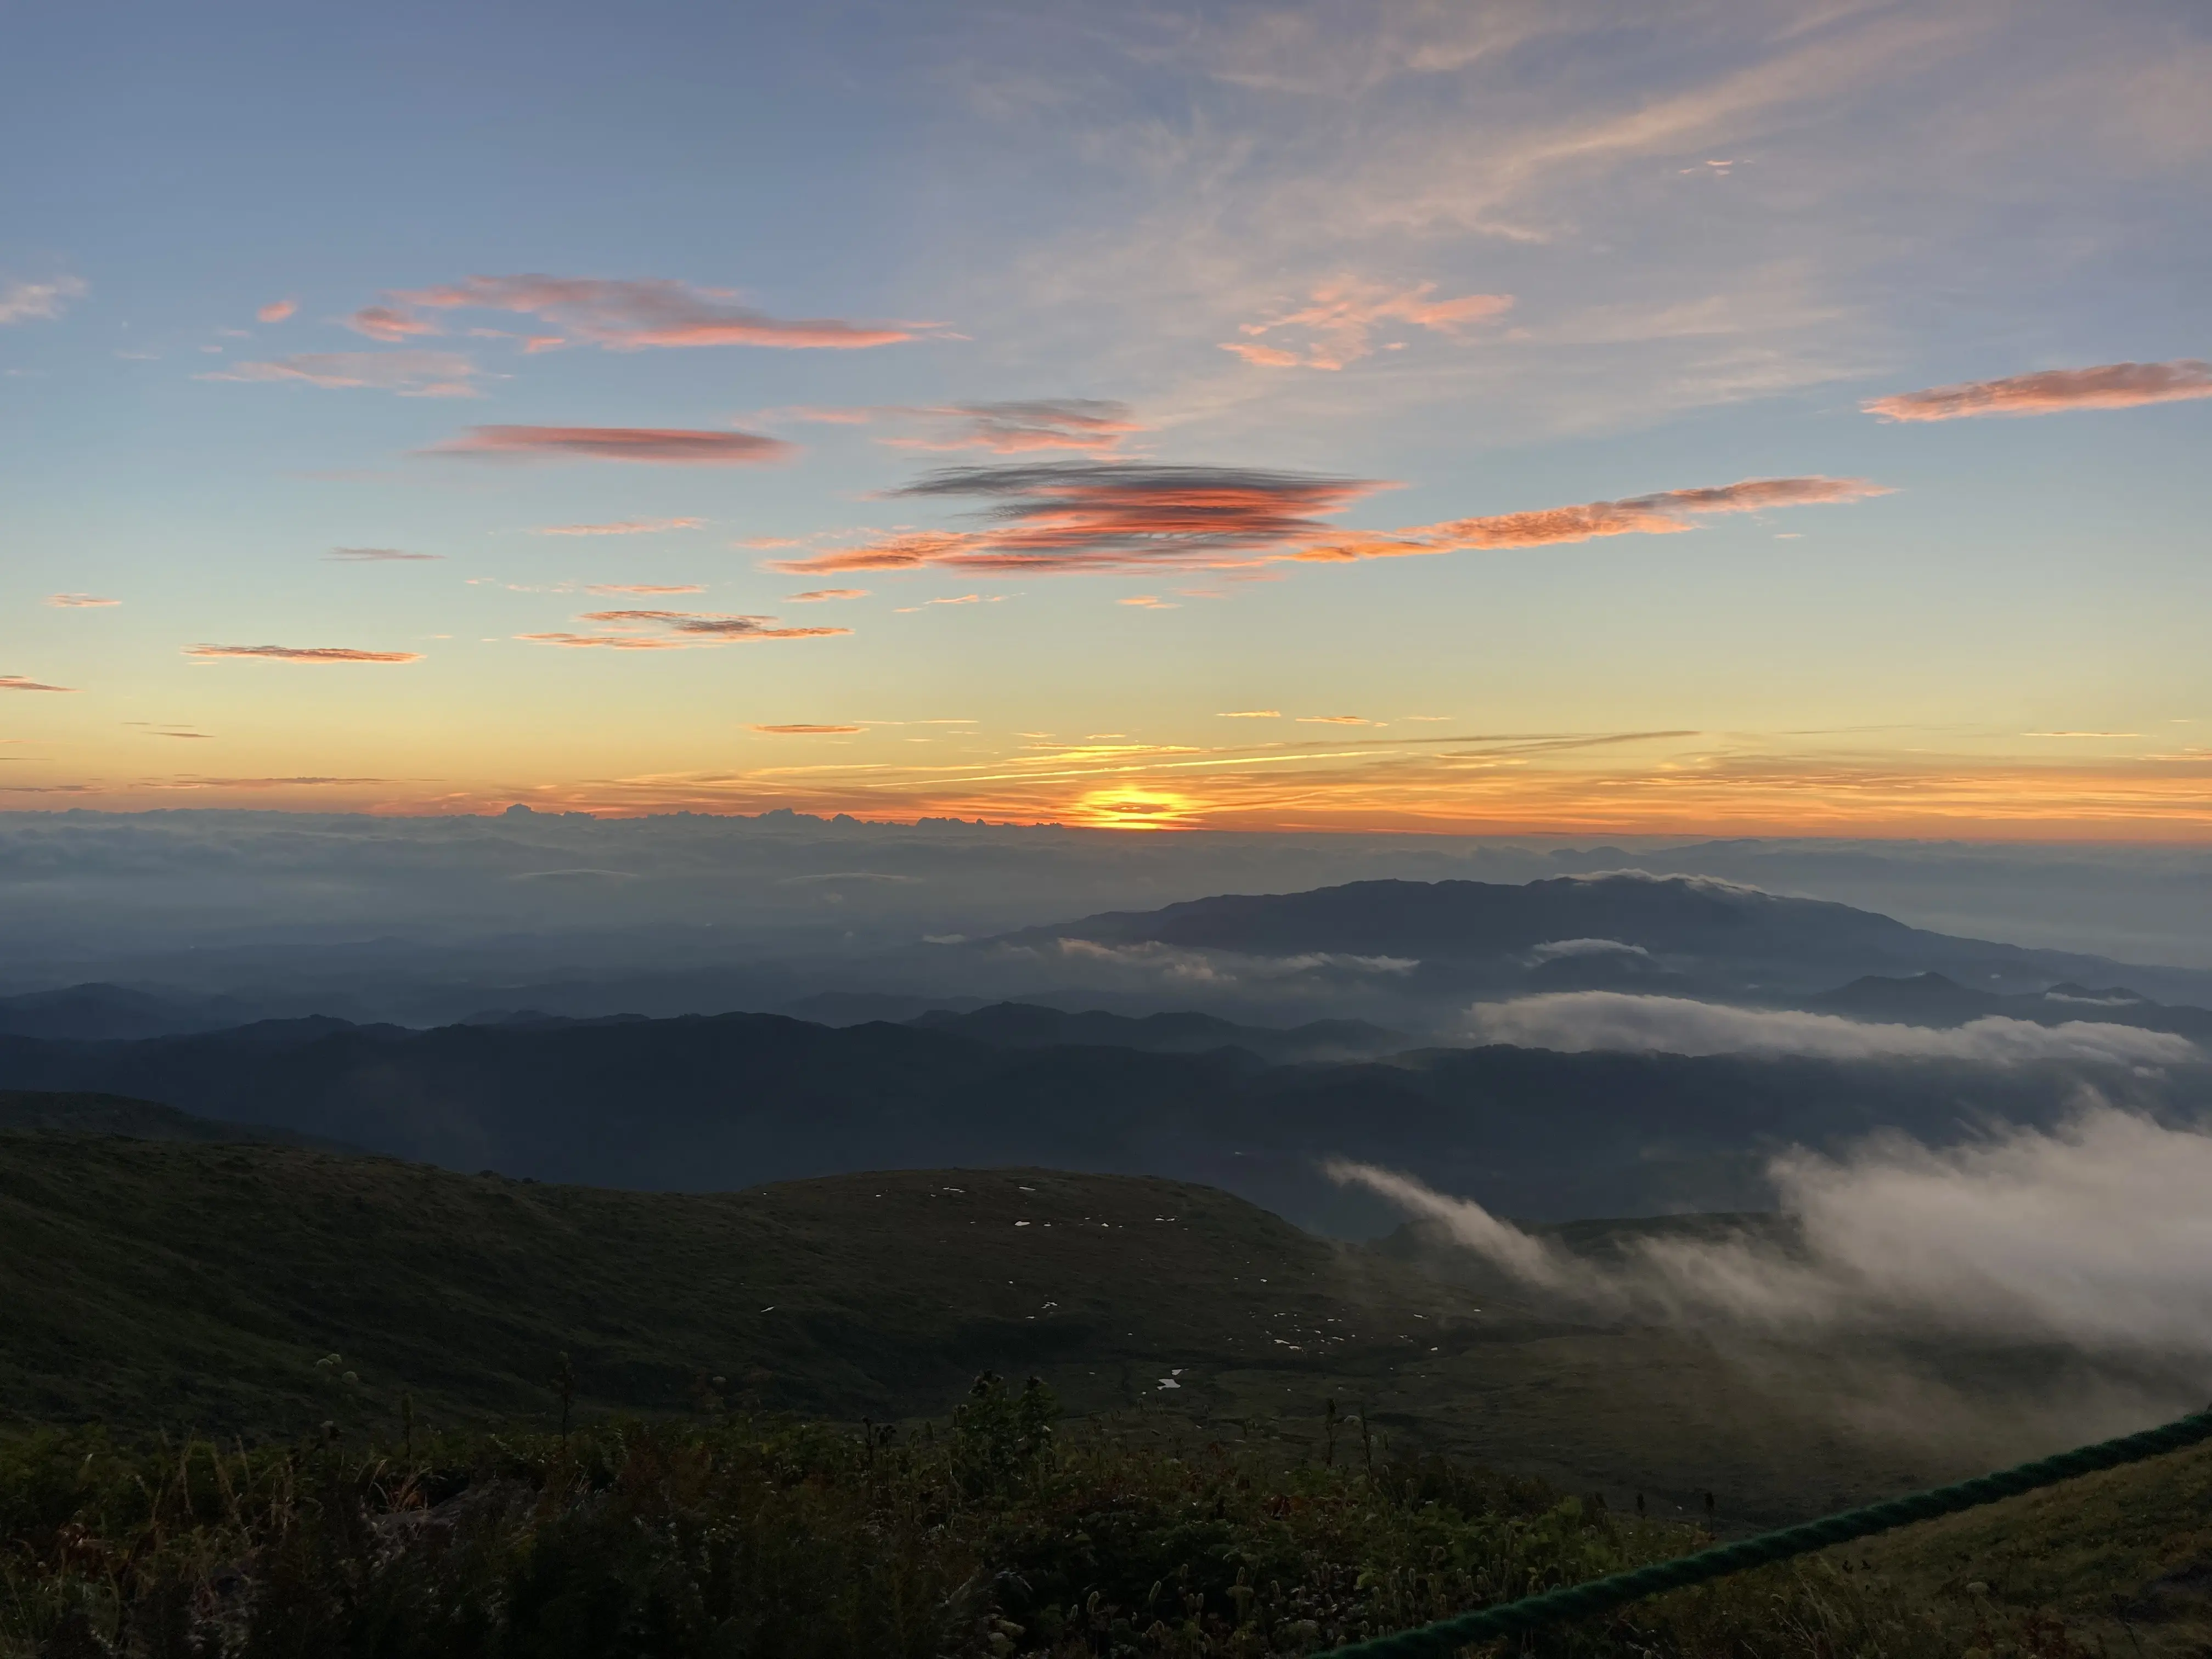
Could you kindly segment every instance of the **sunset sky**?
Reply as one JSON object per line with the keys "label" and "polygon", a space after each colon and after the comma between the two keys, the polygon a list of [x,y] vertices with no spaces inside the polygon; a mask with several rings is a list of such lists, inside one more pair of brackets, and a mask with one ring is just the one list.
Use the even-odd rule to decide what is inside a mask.
{"label": "sunset sky", "polygon": [[216,4],[16,9],[0,62],[0,810],[246,805],[380,811],[797,810],[1128,825],[2176,839],[2212,836],[2212,14],[2197,2],[1488,3],[273,6]]}

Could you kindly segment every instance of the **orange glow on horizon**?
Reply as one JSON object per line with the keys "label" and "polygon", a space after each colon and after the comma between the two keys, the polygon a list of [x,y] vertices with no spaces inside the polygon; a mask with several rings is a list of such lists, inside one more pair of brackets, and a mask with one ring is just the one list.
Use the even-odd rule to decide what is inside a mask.
{"label": "orange glow on horizon", "polygon": [[[744,816],[776,809],[884,823],[944,817],[1151,832],[1205,828],[1243,832],[1738,836],[2204,842],[2212,840],[2212,753],[2188,751],[2057,763],[1996,756],[1734,752],[1696,734],[1666,732],[1583,738],[1460,739],[1435,752],[1386,748],[1279,746],[1229,751],[1140,743],[1047,745],[931,768],[895,757],[611,776],[492,780],[470,784],[338,777],[211,778],[50,785],[9,794],[18,809],[233,807],[403,815],[495,812],[512,802],[622,817],[684,811]],[[1589,763],[1609,748],[1611,765]]]}

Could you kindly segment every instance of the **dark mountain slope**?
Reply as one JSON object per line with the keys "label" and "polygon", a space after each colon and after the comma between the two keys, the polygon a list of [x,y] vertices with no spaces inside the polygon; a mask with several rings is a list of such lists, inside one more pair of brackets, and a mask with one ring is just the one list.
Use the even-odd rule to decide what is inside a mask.
{"label": "dark mountain slope", "polygon": [[1149,1052],[1197,1054],[1232,1047],[1277,1062],[1373,1057],[1400,1052],[1418,1046],[1409,1036],[1357,1020],[1319,1020],[1285,1029],[1243,1025],[1197,1012],[1165,1012],[1135,1018],[1097,1010],[1073,1013],[1033,1004],[1008,1002],[965,1012],[940,1011],[924,1013],[907,1023],[921,1028],[957,1035],[1002,1047],[1036,1048],[1076,1046],[1131,1048]]}
{"label": "dark mountain slope", "polygon": [[2158,1081],[2070,1069],[1486,1048],[1422,1051],[1383,1061],[1271,1066],[1236,1048],[1186,1055],[1108,1047],[1001,1048],[935,1030],[874,1024],[836,1030],[765,1015],[406,1030],[296,1021],[141,1043],[62,1044],[0,1038],[0,1087],[112,1091],[231,1121],[264,1124],[446,1167],[623,1188],[700,1191],[867,1168],[1016,1164],[1166,1176],[1217,1183],[1316,1227],[1367,1232],[1386,1220],[1372,1200],[1340,1194],[1316,1170],[1329,1156],[1385,1163],[1513,1214],[1535,1218],[1759,1206],[1765,1154],[1791,1141],[1824,1146],[1883,1126],[1942,1140],[1988,1118],[2046,1121],[2063,1111],[2086,1075],[2126,1097],[2154,1085],[2185,1108],[2212,1091],[2212,1067],[2191,1067]]}
{"label": "dark mountain slope", "polygon": [[260,1142],[297,1145],[303,1138],[283,1129],[218,1121],[149,1102],[104,1093],[58,1093],[0,1091],[0,1133],[88,1134],[161,1141],[177,1140],[224,1144]]}
{"label": "dark mountain slope", "polygon": [[710,1196],[631,1194],[466,1176],[380,1159],[284,1149],[0,1134],[0,1301],[9,1311],[0,1359],[0,1419],[107,1418],[144,1427],[290,1431],[325,1419],[390,1433],[406,1390],[427,1419],[445,1423],[547,1413],[560,1354],[572,1356],[581,1410],[688,1411],[705,1390],[847,1417],[939,1411],[980,1369],[1043,1370],[1086,1411],[1155,1392],[1175,1366],[1232,1366],[1272,1357],[1275,1331],[1393,1303],[1438,1313],[1438,1293],[1390,1263],[1361,1261],[1230,1195],[1170,1182],[1021,1171],[868,1174]]}

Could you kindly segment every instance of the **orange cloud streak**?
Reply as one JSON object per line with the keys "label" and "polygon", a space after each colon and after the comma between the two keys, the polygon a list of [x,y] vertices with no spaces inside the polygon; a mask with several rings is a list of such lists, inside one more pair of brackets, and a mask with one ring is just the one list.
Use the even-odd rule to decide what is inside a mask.
{"label": "orange cloud streak", "polygon": [[1861,405],[1865,410],[1897,422],[1930,422],[1983,416],[2031,416],[2081,409],[2112,409],[2212,397],[2212,364],[2193,359],[2150,363],[2124,362],[2075,369],[2055,369],[2003,379],[1936,387],[1870,400]]}
{"label": "orange cloud streak", "polygon": [[561,344],[568,335],[616,350],[740,344],[787,349],[860,349],[904,342],[936,330],[933,325],[910,323],[856,323],[832,319],[779,319],[734,302],[728,290],[701,289],[666,279],[609,280],[526,274],[503,276],[473,276],[460,283],[390,294],[393,306],[371,307],[356,314],[351,325],[380,339],[437,331],[414,313],[417,310],[480,309],[534,316],[564,331],[564,336],[533,336],[526,348],[534,350]]}
{"label": "orange cloud streak", "polygon": [[380,652],[343,647],[294,647],[271,645],[247,646],[203,644],[185,647],[184,655],[200,660],[234,659],[268,660],[313,665],[352,664],[405,664],[422,660],[422,653],[410,652]]}

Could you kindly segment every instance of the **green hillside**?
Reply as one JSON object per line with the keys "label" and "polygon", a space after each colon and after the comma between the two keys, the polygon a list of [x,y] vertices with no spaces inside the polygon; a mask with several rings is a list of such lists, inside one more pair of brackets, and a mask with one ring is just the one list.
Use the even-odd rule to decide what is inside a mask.
{"label": "green hillside", "polygon": [[532,1183],[298,1148],[14,1133],[0,1137],[0,1294],[12,1315],[0,1352],[0,1411],[21,1422],[100,1419],[135,1426],[282,1433],[328,1418],[392,1420],[404,1391],[442,1422],[487,1423],[546,1413],[560,1354],[571,1356],[579,1410],[687,1411],[701,1389],[843,1417],[896,1417],[933,1408],[980,1370],[1042,1370],[1085,1413],[1164,1394],[1176,1371],[1250,1366],[1297,1344],[1373,1348],[1326,1335],[1376,1303],[1441,1317],[1449,1298],[1407,1272],[1363,1260],[1222,1193],[1169,1182],[1012,1170],[839,1176],[720,1195],[643,1194]]}

